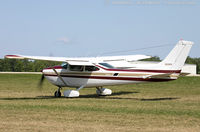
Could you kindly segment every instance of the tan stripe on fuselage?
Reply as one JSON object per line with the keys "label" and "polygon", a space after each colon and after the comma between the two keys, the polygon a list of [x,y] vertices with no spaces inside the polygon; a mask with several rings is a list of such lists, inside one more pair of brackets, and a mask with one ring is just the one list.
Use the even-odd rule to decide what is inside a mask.
{"label": "tan stripe on fuselage", "polygon": [[130,73],[119,73],[118,77],[119,76],[141,76],[152,75],[150,74],[142,74]]}

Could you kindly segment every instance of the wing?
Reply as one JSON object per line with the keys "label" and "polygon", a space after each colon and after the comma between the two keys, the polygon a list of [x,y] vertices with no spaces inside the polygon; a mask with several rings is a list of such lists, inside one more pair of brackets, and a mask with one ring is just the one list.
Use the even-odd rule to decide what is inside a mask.
{"label": "wing", "polygon": [[133,61],[149,58],[151,58],[151,56],[141,55],[134,55],[118,56],[114,56],[98,57],[70,57],[72,58],[68,57],[54,57],[38,56],[32,56],[16,55],[6,55],[5,58],[14,59],[25,59],[42,60],[52,61],[65,62],[71,61],[74,62],[100,62],[117,61]]}
{"label": "wing", "polygon": [[131,61],[135,61],[143,59],[151,58],[151,56],[143,55],[127,55],[123,56],[107,56],[103,57],[105,56],[101,57],[96,57],[97,60],[101,62],[105,62],[118,61],[127,61],[127,62]]}
{"label": "wing", "polygon": [[89,62],[89,59],[87,58],[82,57],[78,58],[73,57],[75,58],[65,57],[53,57],[39,56],[31,56],[17,55],[6,55],[5,58],[14,59],[25,59],[40,60],[55,61],[61,62],[74,61],[85,62]]}
{"label": "wing", "polygon": [[134,55],[118,56],[114,56],[98,57],[67,57],[54,57],[38,56],[33,56],[17,55],[6,55],[5,58],[14,59],[25,59],[40,60],[53,61],[62,62],[66,62],[71,65],[89,65],[91,66],[95,64],[93,63],[106,62],[116,62],[114,63],[123,62],[121,61],[125,62],[134,61],[142,59],[150,58],[152,56],[140,55]]}
{"label": "wing", "polygon": [[32,56],[16,55],[6,55],[5,58],[14,59],[25,59],[40,60],[53,61],[62,62],[66,62],[72,65],[95,65],[91,63],[88,58],[80,57],[82,58],[77,58],[73,57],[75,58],[61,57],[53,57],[37,56]]}

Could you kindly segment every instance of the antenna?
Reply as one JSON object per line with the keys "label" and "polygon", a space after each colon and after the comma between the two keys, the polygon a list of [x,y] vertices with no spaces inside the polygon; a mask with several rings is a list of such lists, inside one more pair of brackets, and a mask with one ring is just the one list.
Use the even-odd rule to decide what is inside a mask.
{"label": "antenna", "polygon": [[111,54],[118,53],[131,52],[139,51],[149,49],[158,48],[163,47],[172,46],[172,44],[165,44],[163,45],[159,45],[147,47],[135,49],[128,50],[124,50],[116,51],[108,52],[100,53],[103,55]]}

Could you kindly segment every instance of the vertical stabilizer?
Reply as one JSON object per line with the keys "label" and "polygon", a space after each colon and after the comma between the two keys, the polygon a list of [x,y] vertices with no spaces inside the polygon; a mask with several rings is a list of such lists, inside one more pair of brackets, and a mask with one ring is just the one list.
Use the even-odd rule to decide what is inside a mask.
{"label": "vertical stabilizer", "polygon": [[194,43],[190,41],[180,40],[173,49],[168,55],[162,62],[159,63],[163,66],[169,67],[167,68],[171,69],[176,70],[181,70],[185,62],[188,55],[193,44]]}

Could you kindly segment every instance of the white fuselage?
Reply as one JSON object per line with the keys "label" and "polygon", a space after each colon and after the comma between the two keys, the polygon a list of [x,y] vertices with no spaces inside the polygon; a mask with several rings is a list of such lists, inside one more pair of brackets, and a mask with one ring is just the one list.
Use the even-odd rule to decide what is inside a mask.
{"label": "white fuselage", "polygon": [[[43,72],[48,81],[57,86],[63,87],[67,86],[68,87],[77,87],[77,88],[82,86],[87,87],[96,87],[112,85],[128,84],[139,83],[151,82],[166,81],[175,80],[179,74],[179,71],[174,71],[175,73],[167,77],[143,78],[145,77],[145,76],[162,74],[165,73],[171,72],[173,71],[165,70],[142,70],[134,69],[136,70],[130,69],[132,70],[124,69],[108,69],[104,67],[98,66],[97,65],[98,69],[97,71],[72,71],[68,68],[69,69],[66,69],[60,66],[55,66],[57,67],[48,68],[44,69]],[[54,69],[55,70],[57,71],[55,73]],[[60,78],[61,76],[62,80]],[[62,82],[64,81],[65,83]]]}

